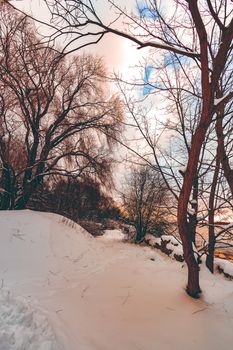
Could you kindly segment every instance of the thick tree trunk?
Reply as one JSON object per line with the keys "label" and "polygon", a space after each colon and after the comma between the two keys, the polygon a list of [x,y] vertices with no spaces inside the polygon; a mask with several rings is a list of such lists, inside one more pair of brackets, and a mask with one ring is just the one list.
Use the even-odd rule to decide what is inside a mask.
{"label": "thick tree trunk", "polygon": [[[209,62],[208,53],[208,38],[206,29],[199,10],[197,1],[189,1],[188,3],[190,12],[194,22],[197,32],[199,38],[200,46],[201,74],[202,98],[202,110],[199,123],[192,138],[191,146],[190,148],[188,162],[184,175],[184,179],[178,202],[178,222],[179,232],[182,240],[184,253],[184,258],[188,268],[188,276],[187,293],[192,297],[197,298],[201,292],[199,284],[199,267],[194,255],[192,244],[192,238],[189,230],[189,226],[187,220],[187,210],[194,181],[197,176],[198,163],[202,146],[205,139],[206,133],[212,120],[213,110],[214,91],[210,81],[208,60]],[[216,71],[214,72],[216,81],[217,79]]]}
{"label": "thick tree trunk", "polygon": [[200,293],[201,293],[201,289],[199,283],[199,268],[198,263],[195,258],[192,245],[192,242],[187,222],[180,222],[179,225],[179,232],[181,236],[183,245],[184,258],[188,268],[188,282],[186,288],[187,294],[194,298],[198,298]]}
{"label": "thick tree trunk", "polygon": [[184,258],[188,268],[188,277],[187,292],[191,297],[197,298],[201,292],[199,281],[199,267],[194,255],[192,243],[194,239],[193,240],[192,234],[192,230],[187,220],[187,215],[188,205],[193,185],[197,176],[197,169],[199,157],[201,149],[208,126],[207,122],[205,125],[201,124],[198,126],[193,138],[192,143],[190,150],[189,158],[187,168],[184,174],[184,180],[181,192],[180,193],[178,205],[178,221],[179,233],[183,244]]}
{"label": "thick tree trunk", "polygon": [[188,270],[188,283],[186,288],[187,294],[194,298],[199,298],[201,291],[199,283],[199,268],[198,264],[194,258],[195,261],[193,261],[193,256],[194,255],[190,256],[190,262],[187,262]]}
{"label": "thick tree trunk", "polygon": [[25,209],[27,204],[29,201],[33,193],[37,190],[43,179],[43,176],[37,176],[35,180],[31,182],[25,187],[23,187],[23,192],[21,196],[16,200],[15,204],[14,209],[19,210]]}

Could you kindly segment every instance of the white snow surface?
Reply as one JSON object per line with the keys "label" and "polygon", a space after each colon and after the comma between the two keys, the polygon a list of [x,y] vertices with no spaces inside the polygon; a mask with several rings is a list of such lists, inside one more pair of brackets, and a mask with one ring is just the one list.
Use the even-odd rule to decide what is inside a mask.
{"label": "white snow surface", "polygon": [[150,244],[148,245],[155,246],[155,244],[161,245],[161,239],[160,237],[156,237],[151,234],[146,234],[145,238],[144,239]]}
{"label": "white snow surface", "polygon": [[214,105],[217,106],[220,102],[226,98],[226,96],[222,96],[221,98],[215,98],[214,101]]}
{"label": "white snow surface", "polygon": [[189,213],[187,214],[194,215],[195,214],[195,210],[191,208],[188,208],[187,212]]}
{"label": "white snow surface", "polygon": [[177,239],[172,235],[162,235],[161,238],[163,241],[168,242],[169,242],[174,245],[178,245],[179,243],[178,239]]}
{"label": "white snow surface", "polygon": [[203,266],[201,274],[202,299],[194,300],[187,296],[184,290],[187,277],[186,267],[179,263],[148,247],[143,247],[104,238],[94,239],[79,226],[58,215],[28,211],[12,212],[0,212],[0,350],[156,350],[179,350],[183,349],[228,350],[232,349],[233,337],[233,282],[218,274],[213,276]]}
{"label": "white snow surface", "polygon": [[104,236],[99,236],[98,239],[100,239],[104,238],[104,240],[122,241],[123,240],[127,237],[125,235],[120,229],[115,229],[111,230],[105,230],[104,232]]}
{"label": "white snow surface", "polygon": [[28,300],[17,298],[13,298],[8,292],[0,292],[0,346],[1,350],[18,349],[32,350],[36,349],[41,350],[58,350],[63,348],[61,346],[57,341],[54,333],[46,317],[37,310],[33,309],[31,304]]}
{"label": "white snow surface", "polygon": [[232,277],[233,277],[233,263],[224,259],[218,258],[216,258],[215,261],[215,266],[220,268],[225,273]]}

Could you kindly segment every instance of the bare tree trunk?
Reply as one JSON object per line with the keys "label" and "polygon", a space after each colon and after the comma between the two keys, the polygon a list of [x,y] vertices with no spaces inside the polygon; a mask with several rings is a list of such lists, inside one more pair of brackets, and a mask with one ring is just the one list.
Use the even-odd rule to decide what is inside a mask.
{"label": "bare tree trunk", "polygon": [[209,240],[207,256],[206,261],[206,265],[209,270],[213,273],[214,271],[214,261],[215,241],[215,236],[214,221],[215,223],[214,216],[214,207],[215,209],[214,203],[215,197],[218,178],[220,167],[220,157],[221,149],[218,145],[217,149],[216,160],[216,164],[214,173],[213,180],[210,193],[209,202],[208,226],[208,230]]}
{"label": "bare tree trunk", "polygon": [[3,193],[1,193],[0,202],[0,209],[3,210],[10,210],[14,208],[15,195],[17,191],[17,185],[14,172],[13,171],[7,162],[3,162],[3,168],[2,173],[1,180],[3,191]]}
{"label": "bare tree trunk", "polygon": [[188,282],[186,288],[187,293],[192,297],[194,298],[198,298],[201,291],[199,283],[199,267],[194,255],[191,238],[190,235],[188,224],[183,222],[179,222],[179,232],[182,239],[183,246],[184,258],[188,268]]}
{"label": "bare tree trunk", "polygon": [[201,148],[208,128],[210,123],[211,117],[209,113],[208,114],[204,108],[201,120],[199,124],[193,137],[189,158],[186,170],[184,173],[184,179],[182,189],[180,193],[178,204],[178,221],[179,233],[183,244],[184,256],[185,261],[188,267],[188,277],[187,292],[191,297],[197,298],[201,292],[199,281],[199,269],[198,264],[195,258],[192,245],[192,237],[190,228],[189,224],[187,220],[187,210],[192,188],[194,181],[197,176],[197,169]]}
{"label": "bare tree trunk", "polygon": [[215,239],[214,220],[214,213],[213,211],[209,211],[209,226],[208,230],[209,238],[208,250],[206,260],[206,265],[210,272],[213,273],[214,271],[214,259],[215,243]]}
{"label": "bare tree trunk", "polygon": [[192,215],[189,215],[189,223],[191,239],[194,244],[195,244],[196,235],[197,219],[197,215],[198,197],[198,176],[196,176],[193,183],[192,200],[191,205],[194,212]]}
{"label": "bare tree trunk", "polygon": [[193,256],[190,256],[186,261],[188,268],[188,284],[186,288],[187,294],[194,298],[198,298],[201,291],[199,284],[199,267],[197,262]]}
{"label": "bare tree trunk", "polygon": [[222,122],[223,122],[222,119],[223,113],[222,116],[220,116],[216,123],[216,129],[218,141],[218,146],[220,150],[219,152],[222,166],[224,173],[225,176],[229,185],[232,194],[233,196],[233,169],[231,169],[228,156],[227,156],[224,143],[224,136]]}
{"label": "bare tree trunk", "polygon": [[135,242],[137,243],[141,242],[144,237],[143,226],[142,221],[141,223],[141,218],[140,221],[137,223],[136,228],[136,235]]}

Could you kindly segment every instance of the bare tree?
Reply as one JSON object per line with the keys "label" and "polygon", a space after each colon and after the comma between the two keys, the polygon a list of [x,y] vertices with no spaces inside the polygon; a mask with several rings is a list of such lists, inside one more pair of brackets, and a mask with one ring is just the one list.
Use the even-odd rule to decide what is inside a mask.
{"label": "bare tree", "polygon": [[[176,54],[172,54],[167,61],[160,64],[149,59],[154,72],[150,78],[144,82],[145,86],[150,88],[150,95],[139,100],[129,98],[130,92],[126,90],[132,90],[132,85],[141,86],[143,82],[139,80],[128,83],[118,80],[118,85],[124,98],[131,117],[130,124],[141,137],[141,142],[145,145],[144,152],[140,151],[140,155],[135,152],[132,145],[127,147],[138,157],[142,159],[153,168],[154,164],[166,183],[173,200],[170,203],[170,213],[176,214],[179,193],[182,186],[182,179],[186,168],[185,164],[189,154],[191,141],[198,121],[201,106],[200,93],[200,84],[194,71],[190,70],[187,81],[184,77],[183,63],[179,59]],[[220,164],[220,153],[216,133],[216,125],[220,119],[225,119],[225,151],[229,157],[232,152],[232,140],[229,133],[231,129],[231,119],[229,115],[231,108],[230,102],[225,111],[221,115],[217,113],[203,143],[197,171],[197,175],[193,183],[192,190],[190,197],[187,215],[191,240],[196,246],[195,251],[200,250],[200,255],[207,251],[207,266],[213,273],[214,263],[215,240],[217,236],[217,246],[221,244],[223,236],[219,235],[219,225],[215,224],[215,215],[221,215],[222,211],[228,209],[229,213],[232,209],[231,200],[228,188],[220,184],[224,184]],[[160,101],[166,101],[166,107],[162,114],[168,119],[164,121],[162,116],[152,117],[149,108],[145,109],[143,105],[149,105],[148,100],[159,94]],[[224,247],[230,246],[231,235],[224,237]],[[206,235],[203,236],[203,227],[209,234],[209,243],[206,242]],[[154,132],[155,121],[158,126]],[[170,138],[170,143],[164,140]],[[143,74],[146,69],[142,67]],[[224,233],[223,227],[220,232]],[[228,242],[225,241],[228,236]]]}
{"label": "bare tree", "polygon": [[121,102],[117,96],[110,96],[105,85],[105,69],[101,59],[88,55],[81,55],[68,60],[49,45],[41,46],[32,24],[27,18],[19,16],[9,9],[7,5],[1,9],[0,54],[1,61],[0,72],[1,110],[1,124],[0,131],[1,135],[0,148],[1,170],[1,208],[15,208],[19,209],[24,208],[30,197],[45,176],[58,175],[77,177],[86,172],[102,179],[110,177],[111,158],[109,152],[109,148],[113,138],[120,130],[120,123],[123,115]]}
{"label": "bare tree", "polygon": [[165,210],[165,202],[168,201],[168,191],[158,172],[148,166],[143,165],[133,169],[126,183],[126,189],[122,194],[123,208],[130,223],[135,227],[136,233],[135,242],[141,242],[146,234],[149,230],[152,232],[154,227],[164,224],[167,211]]}

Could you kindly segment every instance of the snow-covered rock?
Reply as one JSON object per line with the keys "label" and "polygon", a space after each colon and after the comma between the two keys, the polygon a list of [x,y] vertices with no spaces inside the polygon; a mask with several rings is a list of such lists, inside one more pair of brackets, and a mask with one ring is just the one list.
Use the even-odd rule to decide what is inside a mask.
{"label": "snow-covered rock", "polygon": [[170,235],[163,235],[160,237],[156,237],[150,234],[147,234],[144,239],[145,242],[151,246],[159,249],[166,254],[175,259],[179,261],[184,261],[183,254],[183,249],[181,243],[174,236]]}
{"label": "snow-covered rock", "polygon": [[231,278],[233,278],[233,263],[227,260],[219,258],[215,258],[215,261],[214,259],[216,269],[223,273],[226,277]]}

